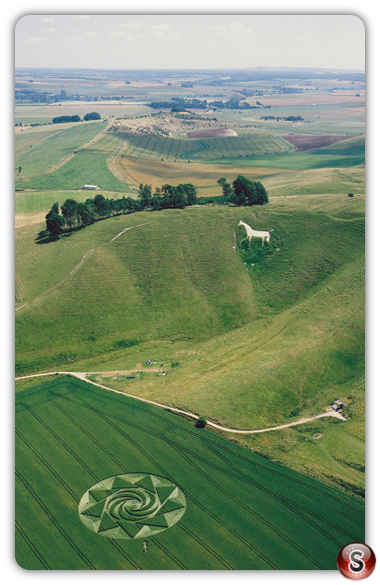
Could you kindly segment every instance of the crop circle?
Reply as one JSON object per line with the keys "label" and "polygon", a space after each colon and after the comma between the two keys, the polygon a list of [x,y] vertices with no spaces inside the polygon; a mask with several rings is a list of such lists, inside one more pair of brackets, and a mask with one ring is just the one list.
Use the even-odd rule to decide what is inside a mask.
{"label": "crop circle", "polygon": [[128,539],[147,538],[165,530],[178,522],[186,511],[186,499],[182,490],[168,479],[144,473],[133,473],[114,476],[103,480],[90,488],[83,496],[79,504],[79,516],[84,525],[90,530],[98,534],[109,538]]}

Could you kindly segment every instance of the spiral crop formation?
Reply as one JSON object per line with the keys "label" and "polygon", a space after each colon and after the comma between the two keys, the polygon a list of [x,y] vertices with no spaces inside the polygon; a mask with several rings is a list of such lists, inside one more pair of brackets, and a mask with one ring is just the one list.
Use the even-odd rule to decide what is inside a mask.
{"label": "spiral crop formation", "polygon": [[181,489],[169,480],[149,474],[141,473],[135,473],[115,476],[103,480],[89,489],[82,498],[79,504],[79,515],[81,520],[86,527],[96,533],[111,538],[132,539],[148,537],[163,531],[177,523],[186,511],[186,499]]}

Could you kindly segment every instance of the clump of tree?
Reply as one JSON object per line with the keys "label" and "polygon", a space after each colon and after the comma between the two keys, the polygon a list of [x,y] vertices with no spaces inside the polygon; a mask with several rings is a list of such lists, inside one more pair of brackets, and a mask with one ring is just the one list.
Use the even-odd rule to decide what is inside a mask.
{"label": "clump of tree", "polygon": [[261,119],[266,121],[267,120],[285,121],[298,122],[304,122],[305,120],[300,116],[293,116],[293,115],[285,117],[283,116],[273,116],[269,115],[267,116],[262,116]]}
{"label": "clump of tree", "polygon": [[96,120],[100,120],[101,118],[100,114],[96,112],[90,112],[92,113],[85,114],[84,119],[85,121]]}
{"label": "clump of tree", "polygon": [[226,101],[219,100],[210,102],[208,106],[221,109],[225,108],[230,109],[258,109],[259,106],[254,106],[245,101],[245,97],[235,96]]}
{"label": "clump of tree", "polygon": [[180,106],[184,108],[197,109],[207,109],[207,101],[194,98],[189,99],[187,98],[173,97],[169,100],[161,101],[155,101],[150,103],[144,104],[152,108],[158,109],[165,108],[172,108],[176,106]]}
{"label": "clump of tree", "polygon": [[183,209],[184,207],[191,206],[197,203],[196,187],[192,184],[181,184],[174,186],[167,184],[163,185],[161,188],[157,188],[153,194],[150,186],[140,184],[139,195],[141,210],[145,210],[149,208],[154,210],[167,209]]}
{"label": "clump of tree", "polygon": [[46,222],[46,228],[49,233],[53,236],[57,236],[64,230],[65,226],[65,220],[63,216],[59,212],[58,202],[53,205],[51,209],[48,213],[45,218]]}
{"label": "clump of tree", "polygon": [[79,122],[81,120],[79,115],[67,116],[69,115],[63,115],[65,116],[61,116],[53,118],[52,122],[55,124],[58,123],[75,122]]}
{"label": "clump of tree", "polygon": [[267,191],[260,181],[254,182],[240,175],[233,181],[232,186],[227,182],[225,178],[220,178],[217,182],[222,188],[223,204],[227,203],[239,206],[263,205],[269,202]]}
{"label": "clump of tree", "polygon": [[195,426],[198,428],[205,428],[207,424],[207,420],[205,416],[200,416],[195,423]]}

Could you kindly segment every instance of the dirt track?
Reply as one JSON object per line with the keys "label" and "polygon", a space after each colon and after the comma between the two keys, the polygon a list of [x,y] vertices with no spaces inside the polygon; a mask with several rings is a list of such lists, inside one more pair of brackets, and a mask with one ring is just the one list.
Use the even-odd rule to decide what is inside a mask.
{"label": "dirt track", "polygon": [[[53,372],[38,374],[23,376],[15,379],[17,380],[50,375],[67,375],[75,377],[88,383],[112,392],[126,396],[133,399],[160,407],[170,411],[185,415],[198,420],[198,415],[146,399],[125,393],[94,382],[88,379],[86,375],[101,374],[104,376],[120,374],[133,373],[144,371],[148,372],[154,370],[141,370],[133,370],[113,372]],[[294,422],[270,428],[250,430],[241,430],[224,427],[207,420],[207,425],[222,431],[238,434],[250,434],[266,432],[281,429],[306,423],[327,416],[332,416],[344,421],[347,420],[341,415],[333,410],[310,418],[304,418]]]}

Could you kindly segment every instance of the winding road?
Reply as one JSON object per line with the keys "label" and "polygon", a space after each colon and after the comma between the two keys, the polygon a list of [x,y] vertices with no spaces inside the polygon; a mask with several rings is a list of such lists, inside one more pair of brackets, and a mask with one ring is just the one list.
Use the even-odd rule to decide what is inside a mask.
{"label": "winding road", "polygon": [[[172,407],[153,401],[122,392],[92,381],[87,378],[88,375],[101,374],[105,375],[128,374],[144,371],[148,372],[152,369],[146,370],[141,369],[139,370],[133,370],[113,372],[78,372],[60,371],[36,374],[28,375],[15,378],[17,380],[53,375],[67,375],[75,377],[88,383],[106,390],[129,397],[142,402],[148,403],[172,412],[185,415],[198,420],[199,415],[180,409]],[[306,423],[323,417],[332,416],[343,421],[348,420],[339,413],[333,410],[308,418],[304,418],[294,422],[270,428],[250,430],[240,430],[227,428],[207,420],[207,425],[222,431],[231,433],[248,435],[252,434],[278,430],[297,425]]]}

